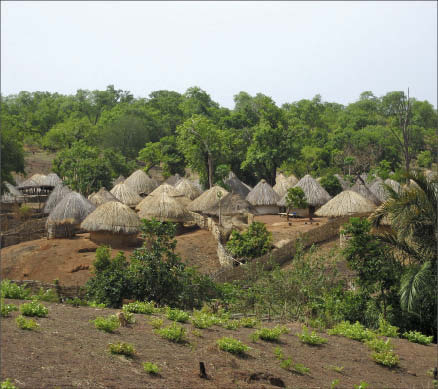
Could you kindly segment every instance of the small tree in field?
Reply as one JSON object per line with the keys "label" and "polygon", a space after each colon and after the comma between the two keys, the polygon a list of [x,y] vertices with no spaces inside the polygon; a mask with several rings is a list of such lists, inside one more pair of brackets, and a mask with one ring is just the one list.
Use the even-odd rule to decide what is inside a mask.
{"label": "small tree in field", "polygon": [[294,188],[289,188],[287,194],[286,198],[287,214],[287,219],[289,222],[289,213],[291,208],[306,208],[310,205],[306,202],[304,191],[299,187],[292,187]]}

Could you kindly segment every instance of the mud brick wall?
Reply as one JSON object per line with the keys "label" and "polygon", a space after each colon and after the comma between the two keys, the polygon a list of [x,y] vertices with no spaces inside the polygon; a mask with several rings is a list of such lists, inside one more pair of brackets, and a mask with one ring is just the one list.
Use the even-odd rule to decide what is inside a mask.
{"label": "mud brick wall", "polygon": [[1,247],[6,247],[23,242],[42,238],[46,236],[46,231],[45,227],[46,221],[46,217],[38,219],[33,219],[26,221],[15,229],[6,231],[2,231],[0,235],[0,241]]}

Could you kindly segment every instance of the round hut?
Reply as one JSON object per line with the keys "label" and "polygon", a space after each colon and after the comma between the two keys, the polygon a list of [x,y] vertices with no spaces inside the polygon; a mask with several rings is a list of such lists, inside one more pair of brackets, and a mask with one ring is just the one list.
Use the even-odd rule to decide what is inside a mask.
{"label": "round hut", "polygon": [[396,193],[400,193],[402,188],[400,184],[396,181],[392,179],[387,179],[383,182],[388,186],[391,187]]}
{"label": "round hut", "polygon": [[112,184],[114,185],[112,186],[118,185],[116,184],[124,183],[125,179],[126,178],[122,175],[120,175],[117,179],[113,180]]}
{"label": "round hut", "polygon": [[330,200],[315,212],[317,216],[328,217],[336,217],[352,215],[359,214],[364,214],[373,212],[376,207],[376,205],[362,196],[356,192],[349,190],[340,193]]}
{"label": "round hut", "polygon": [[138,211],[144,208],[144,206],[150,203],[150,200],[147,200],[151,197],[155,197],[160,196],[164,193],[171,197],[176,199],[179,202],[185,207],[189,204],[191,200],[183,196],[181,192],[174,187],[169,184],[164,183],[159,186],[145,198],[141,202],[136,205],[135,209]]}
{"label": "round hut", "polygon": [[247,195],[248,195],[252,188],[243,182],[231,171],[230,171],[228,176],[224,181],[225,185],[229,187],[232,193],[238,194],[242,199],[245,199]]}
{"label": "round hut", "polygon": [[357,179],[355,184],[351,187],[351,190],[356,192],[372,202],[377,205],[381,204],[381,201],[377,198],[375,194],[372,193],[367,185],[364,185],[360,179]]}
{"label": "round hut", "polygon": [[257,213],[255,208],[246,200],[242,199],[240,195],[232,192],[224,196],[221,200],[211,207],[204,211],[205,214],[213,216],[220,217],[222,223],[224,224],[228,223],[233,225],[240,224],[249,224],[248,217],[248,213],[253,215]]}
{"label": "round hut", "polygon": [[69,238],[73,236],[83,220],[92,212],[96,209],[95,205],[90,202],[90,201],[77,192],[70,192],[60,201],[50,213],[46,222],[47,234],[47,239],[60,238]]}
{"label": "round hut", "polygon": [[176,174],[171,176],[167,178],[167,179],[163,182],[169,185],[174,186],[178,183],[181,178],[181,177],[177,172]]}
{"label": "round hut", "polygon": [[124,184],[138,194],[143,196],[147,195],[153,191],[158,186],[155,180],[151,179],[143,170],[137,170],[129,176],[124,182]]}
{"label": "round hut", "polygon": [[190,203],[188,204],[187,209],[192,212],[201,213],[207,209],[215,205],[219,200],[218,194],[220,191],[222,198],[229,193],[228,191],[223,188],[219,186],[214,186],[208,190],[204,192],[198,197]]}
{"label": "round hut", "polygon": [[117,201],[107,201],[100,205],[91,213],[85,218],[80,227],[90,232],[90,240],[98,244],[103,244],[111,246],[113,248],[118,248],[126,246],[135,246],[137,242],[137,235],[140,230],[141,221],[135,212],[128,206]]}
{"label": "round hut", "polygon": [[339,182],[343,190],[344,191],[349,189],[351,185],[350,184],[347,180],[346,180],[339,174],[334,174],[334,176]]}
{"label": "round hut", "polygon": [[119,200],[111,193],[105,188],[101,187],[99,191],[89,196],[88,199],[97,207],[107,202],[112,201],[119,202]]}
{"label": "round hut", "polygon": [[63,183],[59,176],[55,173],[51,173],[47,175],[43,181],[43,184],[41,185],[51,186],[55,187],[55,186]]}
{"label": "round hut", "polygon": [[185,178],[181,178],[176,184],[174,187],[177,191],[187,198],[191,200],[193,200],[201,195],[202,191],[199,190],[198,186],[197,186],[191,181]]}
{"label": "round hut", "polygon": [[45,204],[43,211],[43,213],[48,214],[52,211],[61,200],[68,194],[72,192],[70,188],[67,186],[62,185],[64,184],[57,184],[54,189],[49,196]]}
{"label": "round hut", "polygon": [[134,207],[143,200],[142,199],[138,194],[124,183],[120,184],[118,184],[113,187],[110,192],[115,197],[121,202],[126,205],[130,207]]}
{"label": "round hut", "polygon": [[293,187],[298,181],[295,176],[287,177],[280,173],[276,178],[276,183],[273,187],[274,190],[279,196],[281,198],[285,195],[288,189]]}
{"label": "round hut", "polygon": [[267,183],[265,179],[262,179],[249,193],[245,199],[254,206],[256,210],[257,214],[261,215],[266,214],[276,214],[280,211],[277,203],[280,199],[279,195],[275,192],[273,188]]}
{"label": "round hut", "polygon": [[370,191],[376,196],[378,200],[382,203],[387,199],[387,192],[385,189],[385,185],[383,180],[379,177],[378,177],[369,188]]}

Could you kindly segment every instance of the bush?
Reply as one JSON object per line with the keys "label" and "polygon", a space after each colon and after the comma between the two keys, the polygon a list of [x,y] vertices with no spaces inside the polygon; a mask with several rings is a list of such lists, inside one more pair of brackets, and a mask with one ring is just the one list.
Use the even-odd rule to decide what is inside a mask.
{"label": "bush", "polygon": [[320,181],[321,186],[333,197],[340,193],[343,190],[341,185],[339,181],[334,175],[330,174],[322,177]]}
{"label": "bush", "polygon": [[31,297],[33,300],[51,302],[59,302],[59,297],[55,290],[51,289],[44,290],[43,288],[40,288],[37,294]]}
{"label": "bush", "polygon": [[5,381],[1,382],[1,384],[0,388],[3,389],[16,389],[16,386],[12,384],[12,383],[8,377]]}
{"label": "bush", "polygon": [[366,345],[371,349],[376,352],[382,352],[391,351],[392,349],[392,345],[389,340],[385,341],[382,340],[377,338],[374,338],[374,339],[366,341]]}
{"label": "bush", "polygon": [[335,327],[327,332],[331,335],[339,335],[355,340],[362,341],[371,340],[376,337],[376,334],[372,331],[366,328],[358,322],[351,324],[347,321],[344,321],[335,326]]}
{"label": "bush", "polygon": [[47,308],[42,304],[41,304],[36,301],[31,301],[33,302],[21,304],[19,308],[21,313],[26,316],[46,317],[48,314],[48,308]]}
{"label": "bush", "polygon": [[253,222],[248,228],[248,230],[242,233],[233,230],[230,239],[227,243],[226,246],[229,252],[236,258],[254,258],[259,257],[265,254],[270,250],[272,242],[272,234],[268,231],[263,223],[257,222]]}
{"label": "bush", "polygon": [[282,328],[277,326],[273,328],[262,328],[258,330],[253,333],[252,338],[253,341],[257,341],[259,338],[266,341],[272,341],[270,342],[278,341],[281,334],[285,332],[284,328]]}
{"label": "bush", "polygon": [[103,317],[98,317],[92,321],[97,329],[110,333],[112,333],[118,328],[120,324],[118,318],[114,315],[112,315],[107,318]]}
{"label": "bush", "polygon": [[297,363],[293,365],[294,370],[300,374],[304,375],[305,374],[309,374],[311,369],[302,364],[298,363]]}
{"label": "bush", "polygon": [[156,310],[155,306],[153,302],[143,302],[137,301],[135,302],[123,305],[123,311],[128,312],[141,314],[145,314],[149,315],[154,313]]}
{"label": "bush", "polygon": [[4,300],[2,298],[0,302],[1,317],[9,317],[11,312],[19,310],[18,309],[18,307],[12,304],[5,304]]}
{"label": "bush", "polygon": [[301,341],[302,342],[311,345],[319,345],[327,343],[327,339],[320,337],[313,330],[310,334],[308,328],[303,326],[303,330],[301,334],[297,334],[297,335]]}
{"label": "bush", "polygon": [[378,335],[384,336],[397,338],[399,334],[398,333],[398,327],[394,326],[393,326],[382,317],[379,320],[379,327],[377,331]]}
{"label": "bush", "polygon": [[399,362],[399,357],[391,350],[388,351],[374,352],[373,351],[372,356],[373,360],[377,363],[388,367],[393,367],[398,366]]}
{"label": "bush", "polygon": [[244,317],[239,320],[240,326],[246,328],[253,328],[258,325],[259,321],[257,319],[248,317]]}
{"label": "bush", "polygon": [[230,337],[224,337],[218,340],[217,339],[217,344],[220,350],[221,350],[234,354],[241,355],[246,354],[244,353],[250,349],[250,348],[238,340]]}
{"label": "bush", "polygon": [[185,323],[186,322],[189,320],[189,314],[184,311],[177,309],[168,308],[166,312],[166,316],[168,319],[173,321]]}
{"label": "bush", "polygon": [[171,341],[177,343],[181,343],[185,341],[185,335],[186,331],[185,328],[175,323],[171,324],[173,325],[163,328],[157,329],[154,332],[163,338]]}
{"label": "bush", "polygon": [[75,307],[83,306],[87,306],[89,305],[87,301],[85,300],[83,300],[77,297],[73,298],[74,299],[69,298],[64,301],[65,303],[66,304],[71,305]]}
{"label": "bush", "polygon": [[205,312],[195,310],[192,317],[191,316],[191,321],[194,327],[202,329],[209,328],[214,325],[220,323],[220,319],[215,316]]}
{"label": "bush", "polygon": [[132,357],[135,353],[135,349],[134,349],[133,345],[125,343],[117,343],[113,344],[111,343],[107,346],[109,347],[109,351],[113,354],[124,355],[128,357]]}
{"label": "bush", "polygon": [[157,365],[153,363],[149,362],[144,362],[143,365],[144,370],[148,373],[152,375],[156,375],[159,374],[159,369]]}
{"label": "bush", "polygon": [[20,286],[8,280],[3,280],[1,283],[1,297],[5,298],[14,299],[29,299],[30,297],[30,291],[23,286]]}
{"label": "bush", "polygon": [[292,367],[293,363],[293,362],[291,358],[285,358],[287,359],[283,359],[280,364],[280,367],[286,370],[288,370]]}
{"label": "bush", "polygon": [[37,323],[32,319],[27,319],[20,315],[16,319],[16,323],[19,328],[25,330],[35,330],[39,328],[39,324]]}
{"label": "bush", "polygon": [[240,326],[240,320],[232,320],[226,319],[220,321],[220,324],[223,328],[231,330],[237,330]]}
{"label": "bush", "polygon": [[431,343],[433,339],[433,336],[427,336],[419,332],[415,331],[411,331],[407,332],[404,332],[402,336],[407,339],[411,342],[427,345]]}
{"label": "bush", "polygon": [[153,328],[158,329],[162,327],[163,325],[163,320],[159,318],[154,318],[156,319],[153,319],[149,322],[152,326]]}

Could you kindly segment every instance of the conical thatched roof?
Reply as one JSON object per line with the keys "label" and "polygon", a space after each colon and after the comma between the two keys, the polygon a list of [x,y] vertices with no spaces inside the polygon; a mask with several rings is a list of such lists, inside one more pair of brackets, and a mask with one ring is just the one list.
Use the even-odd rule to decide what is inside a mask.
{"label": "conical thatched roof", "polygon": [[6,188],[6,190],[5,191],[1,197],[1,201],[4,202],[19,202],[24,200],[24,196],[23,195],[18,189],[8,182],[5,181],[4,184]]}
{"label": "conical thatched roof", "polygon": [[103,231],[112,233],[131,234],[139,233],[139,228],[141,223],[139,218],[135,212],[129,207],[118,201],[107,201],[98,207],[84,219],[80,227],[91,232]]}
{"label": "conical thatched roof", "polygon": [[347,180],[346,180],[339,174],[334,174],[334,177],[337,178],[341,186],[344,191],[349,189],[351,185],[350,184]]}
{"label": "conical thatched roof", "polygon": [[295,185],[299,182],[299,181],[297,177],[293,174],[291,174],[291,175],[287,177],[287,181],[291,183],[293,187]]}
{"label": "conical thatched roof", "polygon": [[280,199],[280,197],[274,190],[266,181],[267,180],[262,179],[249,193],[246,198],[248,202],[255,206],[264,206],[277,205],[277,203]]}
{"label": "conical thatched roof", "polygon": [[182,193],[179,191],[173,186],[169,184],[163,183],[155,189],[148,195],[151,196],[157,196],[163,194],[161,193],[166,193],[170,196],[173,197],[182,196]]}
{"label": "conical thatched roof", "polygon": [[401,189],[401,185],[396,181],[392,179],[386,179],[384,182],[384,183],[392,188],[395,192],[400,193]]}
{"label": "conical thatched roof", "polygon": [[39,174],[37,173],[32,176],[21,183],[18,187],[20,190],[20,188],[29,187],[36,187],[40,186],[45,185],[46,177],[45,175]]}
{"label": "conical thatched roof", "polygon": [[168,184],[172,186],[174,186],[178,183],[181,178],[181,177],[177,172],[176,174],[171,176],[166,179],[164,183]]}
{"label": "conical thatched roof", "polygon": [[[248,213],[256,214],[257,212],[251,204],[247,201],[241,198],[238,194],[233,193],[229,193],[221,199],[220,204],[221,215],[232,215]],[[205,210],[204,213],[210,215],[219,215],[219,201],[215,205]]]}
{"label": "conical thatched roof", "polygon": [[77,225],[81,223],[85,218],[87,216],[96,209],[95,205],[88,200],[80,194],[76,192],[70,192],[60,201],[50,213],[47,221],[47,225],[52,225],[68,223],[70,224]]}
{"label": "conical thatched roof", "polygon": [[225,184],[230,188],[231,192],[240,195],[244,200],[248,194],[251,190],[252,188],[247,185],[240,180],[231,170],[228,176],[224,181]]}
{"label": "conical thatched roof", "polygon": [[146,194],[146,195],[150,193],[158,186],[155,180],[151,179],[143,170],[137,170],[129,176],[123,183],[138,194]]}
{"label": "conical thatched roof", "polygon": [[138,204],[142,199],[136,192],[126,185],[127,184],[121,183],[123,184],[118,184],[113,187],[110,192],[112,194],[120,201],[124,204],[132,207]]}
{"label": "conical thatched roof", "polygon": [[154,196],[149,196],[142,201],[142,205],[139,211],[139,217],[148,219],[155,218],[161,221],[179,222],[183,222],[190,219],[190,214],[177,198],[169,196],[167,193],[163,192],[161,194]]}
{"label": "conical thatched roof", "polygon": [[379,178],[377,178],[374,182],[369,188],[369,189],[377,198],[380,202],[384,202],[385,201],[387,197],[387,193],[385,189],[383,180]]}
{"label": "conical thatched roof", "polygon": [[118,178],[113,181],[113,185],[116,185],[120,183],[124,183],[125,179],[126,178],[122,175],[121,174]]}
{"label": "conical thatched roof", "polygon": [[357,179],[355,184],[351,187],[351,190],[354,191],[358,193],[367,199],[373,202],[374,204],[378,205],[382,202],[369,190],[368,186],[364,185],[363,184],[359,179]]}
{"label": "conical thatched roof", "polygon": [[202,191],[199,190],[198,186],[197,186],[191,181],[185,178],[181,178],[175,185],[175,189],[183,195],[191,200],[193,200],[201,195]]}
{"label": "conical thatched roof", "polygon": [[48,214],[52,211],[63,198],[68,194],[72,192],[70,188],[61,184],[57,184],[47,199],[44,208],[43,213]]}
{"label": "conical thatched roof", "polygon": [[113,194],[106,190],[106,188],[102,187],[98,192],[94,194],[89,196],[88,198],[92,203],[98,207],[103,204],[110,201],[114,201],[119,202],[119,201]]}
{"label": "conical thatched roof", "polygon": [[276,179],[276,183],[273,188],[279,196],[280,198],[284,196],[289,188],[292,188],[298,181],[294,175],[292,179],[289,179],[289,177],[285,177],[281,172],[277,177]]}
{"label": "conical thatched roof", "polygon": [[372,212],[376,208],[375,204],[365,198],[356,192],[349,190],[340,193],[329,201],[314,213],[318,216],[329,217],[333,217],[342,216]]}
{"label": "conical thatched roof", "polygon": [[187,209],[194,212],[202,212],[207,209],[215,205],[220,199],[216,196],[220,191],[222,194],[222,198],[230,192],[221,187],[217,186],[213,186],[213,187],[203,193],[188,205]]}
{"label": "conical thatched roof", "polygon": [[46,176],[45,177],[43,185],[52,186],[54,187],[59,184],[62,184],[62,181],[56,173],[51,173]]}
{"label": "conical thatched roof", "polygon": [[9,194],[16,197],[22,197],[23,195],[16,187],[9,183],[10,182],[5,181],[4,184]]}
{"label": "conical thatched roof", "polygon": [[[293,187],[300,187],[304,192],[307,203],[311,206],[317,207],[322,205],[329,201],[331,197],[325,189],[314,179],[310,175],[306,175]],[[286,193],[277,204],[281,206],[286,206]]]}

